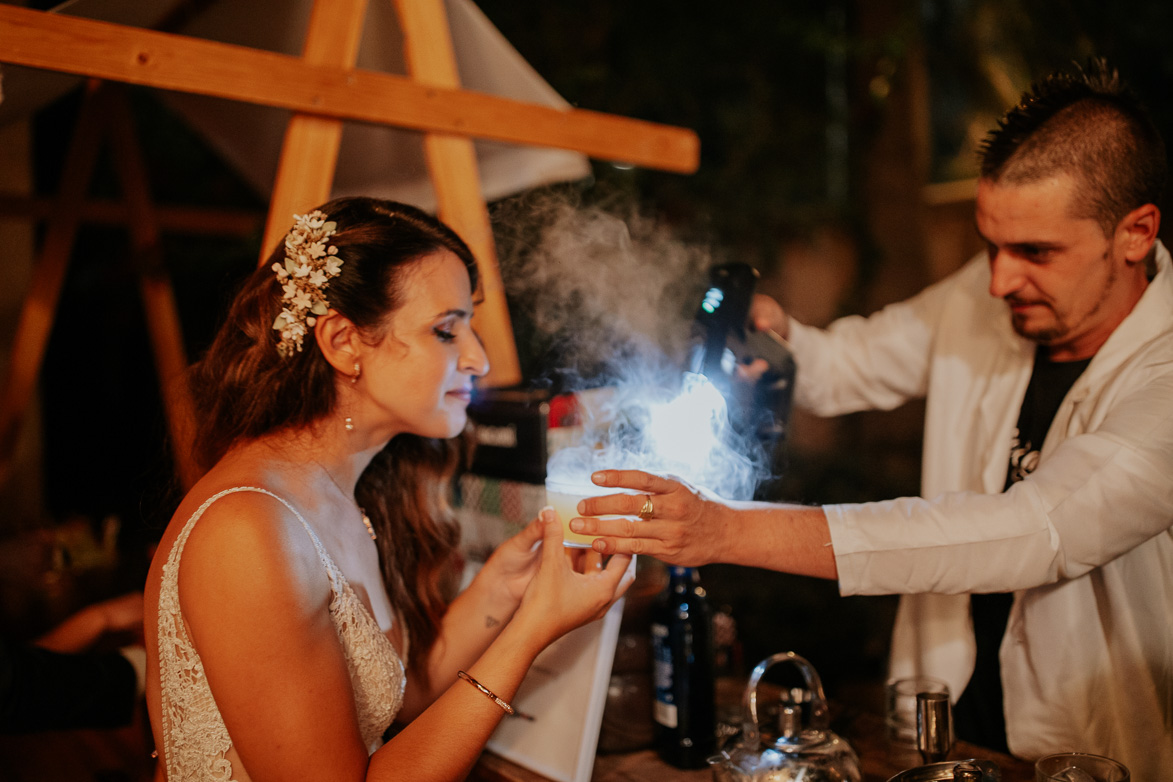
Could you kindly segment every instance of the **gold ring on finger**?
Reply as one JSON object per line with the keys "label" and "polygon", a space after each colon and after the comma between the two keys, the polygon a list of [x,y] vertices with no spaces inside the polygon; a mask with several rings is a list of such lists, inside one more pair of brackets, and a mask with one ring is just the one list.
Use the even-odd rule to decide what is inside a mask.
{"label": "gold ring on finger", "polygon": [[637,514],[640,519],[647,520],[653,518],[654,512],[654,508],[652,498],[650,495],[645,495],[644,501],[643,505]]}

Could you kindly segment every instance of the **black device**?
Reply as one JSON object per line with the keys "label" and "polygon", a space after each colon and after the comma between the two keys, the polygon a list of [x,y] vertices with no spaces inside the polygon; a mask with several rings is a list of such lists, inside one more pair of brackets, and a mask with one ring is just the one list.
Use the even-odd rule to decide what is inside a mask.
{"label": "black device", "polygon": [[548,454],[547,439],[550,398],[549,392],[506,389],[491,389],[478,393],[467,409],[476,443],[470,472],[487,477],[536,484],[544,484]]}
{"label": "black device", "polygon": [[[777,333],[755,330],[749,322],[750,308],[760,274],[746,263],[728,263],[710,269],[709,283],[694,318],[692,340],[687,370],[704,375],[723,393],[729,405],[731,422],[741,433],[755,435],[768,455],[773,480],[765,482],[759,487],[758,499],[773,499],[772,490],[785,468],[785,449],[796,370],[796,366],[788,344]],[[746,367],[757,359],[763,360],[768,368],[754,381],[739,379],[738,366]]]}

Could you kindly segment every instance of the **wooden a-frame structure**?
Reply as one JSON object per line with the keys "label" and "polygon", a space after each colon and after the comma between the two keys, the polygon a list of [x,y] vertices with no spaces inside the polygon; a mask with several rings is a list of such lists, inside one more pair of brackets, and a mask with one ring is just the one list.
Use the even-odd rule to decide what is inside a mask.
{"label": "wooden a-frame structure", "polygon": [[481,194],[472,137],[571,150],[597,158],[683,173],[696,171],[700,143],[692,131],[580,109],[562,110],[461,90],[443,0],[395,0],[409,73],[406,77],[355,68],[368,0],[315,0],[301,58],[157,31],[0,5],[0,62],[80,75],[91,79],[56,201],[17,328],[9,370],[0,398],[0,485],[8,476],[19,426],[39,373],[76,228],[83,214],[86,187],[103,130],[110,136],[126,202],[124,211],[143,278],[143,293],[181,481],[187,486],[196,479],[187,430],[191,410],[180,379],[186,364],[171,290],[158,257],[159,210],[153,207],[123,98],[101,82],[126,83],[292,109],[268,214],[262,248],[272,247],[288,228],[291,217],[329,198],[344,120],[385,124],[424,132],[426,158],[441,218],[461,234],[476,255],[483,285],[475,321],[493,368],[486,382],[499,387],[520,381],[520,371],[486,207]]}

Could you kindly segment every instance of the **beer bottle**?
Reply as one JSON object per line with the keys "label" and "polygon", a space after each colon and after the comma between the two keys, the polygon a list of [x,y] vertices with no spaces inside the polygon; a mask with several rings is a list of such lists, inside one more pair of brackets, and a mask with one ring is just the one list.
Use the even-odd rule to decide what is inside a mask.
{"label": "beer bottle", "polygon": [[695,568],[672,567],[668,588],[652,610],[651,625],[653,656],[655,744],[658,753],[668,763],[679,768],[699,768],[704,766],[715,745],[715,689],[712,614]]}

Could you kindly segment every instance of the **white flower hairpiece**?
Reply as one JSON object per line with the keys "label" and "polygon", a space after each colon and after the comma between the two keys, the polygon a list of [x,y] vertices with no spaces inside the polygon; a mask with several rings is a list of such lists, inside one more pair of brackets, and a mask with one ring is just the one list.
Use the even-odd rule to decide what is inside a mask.
{"label": "white flower hairpiece", "polygon": [[303,337],[316,324],[316,317],[327,313],[330,304],[323,293],[330,279],[338,275],[343,261],[337,257],[338,249],[325,243],[336,232],[336,222],[326,220],[327,215],[318,210],[305,215],[294,215],[295,222],[285,239],[285,264],[275,262],[271,267],[282,284],[284,307],[273,323],[273,329],[281,332],[277,347],[278,353],[284,357],[303,350]]}

